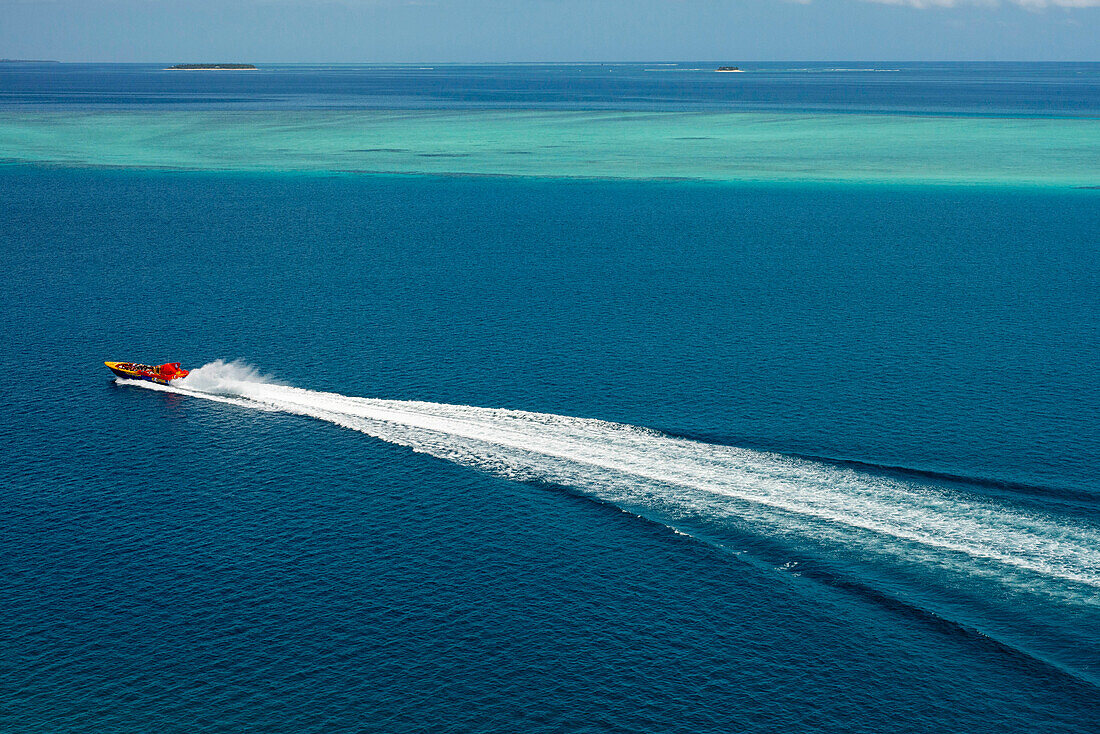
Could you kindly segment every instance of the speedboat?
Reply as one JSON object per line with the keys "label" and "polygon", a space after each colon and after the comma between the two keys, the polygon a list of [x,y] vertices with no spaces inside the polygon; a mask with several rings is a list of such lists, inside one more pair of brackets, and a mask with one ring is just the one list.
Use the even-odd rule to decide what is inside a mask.
{"label": "speedboat", "polygon": [[180,363],[168,363],[157,366],[126,362],[108,362],[104,363],[114,374],[125,379],[144,380],[160,384],[167,385],[170,381],[186,377],[190,371],[182,369]]}

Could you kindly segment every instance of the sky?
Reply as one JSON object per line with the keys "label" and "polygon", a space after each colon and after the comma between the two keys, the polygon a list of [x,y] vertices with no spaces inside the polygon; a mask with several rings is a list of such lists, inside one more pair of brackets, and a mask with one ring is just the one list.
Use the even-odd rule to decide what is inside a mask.
{"label": "sky", "polygon": [[499,62],[700,60],[705,61],[871,60],[1100,61],[1100,0],[0,0],[0,57],[112,62]]}

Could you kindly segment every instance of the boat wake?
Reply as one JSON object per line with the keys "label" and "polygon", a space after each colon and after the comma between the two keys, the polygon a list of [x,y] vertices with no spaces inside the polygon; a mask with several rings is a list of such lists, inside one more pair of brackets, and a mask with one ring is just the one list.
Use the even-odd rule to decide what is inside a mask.
{"label": "boat wake", "polygon": [[[361,432],[375,438],[510,479],[561,486],[734,551],[751,545],[750,554],[771,563],[860,584],[995,638],[998,629],[1015,637],[1013,648],[1043,650],[1037,657],[1072,658],[1069,667],[1088,680],[1100,656],[1082,621],[1100,617],[1100,528],[1089,518],[1049,508],[1022,505],[950,482],[906,480],[785,455],[678,438],[640,427],[588,419],[504,409],[355,397],[298,388],[269,381],[245,365],[218,361],[192,371],[189,376],[165,386],[149,383],[129,384],[247,407],[311,417]],[[1012,610],[1024,600],[1032,613],[1014,623]],[[1035,620],[1034,609],[1047,610]]]}

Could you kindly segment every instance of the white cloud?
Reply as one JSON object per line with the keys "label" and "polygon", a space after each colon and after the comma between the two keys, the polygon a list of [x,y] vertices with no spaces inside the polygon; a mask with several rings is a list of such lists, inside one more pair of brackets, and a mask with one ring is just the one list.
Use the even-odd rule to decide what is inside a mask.
{"label": "white cloud", "polygon": [[[1002,4],[999,0],[864,0],[868,2],[893,5],[903,5],[921,9],[930,8],[947,8],[965,5],[982,5],[990,7],[996,7]],[[1072,8],[1100,7],[1100,0],[1004,0],[1008,3],[1032,10],[1044,9],[1049,7]]]}

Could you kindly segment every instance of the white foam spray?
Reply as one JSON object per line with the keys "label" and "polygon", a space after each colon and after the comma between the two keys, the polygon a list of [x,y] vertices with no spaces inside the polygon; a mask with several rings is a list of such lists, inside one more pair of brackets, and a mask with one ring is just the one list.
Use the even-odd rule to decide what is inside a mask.
{"label": "white foam spray", "polygon": [[254,408],[286,412],[331,422],[416,451],[511,478],[557,484],[661,521],[724,523],[779,538],[895,558],[906,563],[993,581],[1006,588],[1045,594],[1075,604],[1100,608],[1100,528],[1079,518],[1012,505],[938,485],[879,476],[848,468],[776,454],[677,438],[643,428],[597,420],[504,409],[364,398],[300,389],[272,381],[244,363],[216,361],[167,386],[139,385]]}
{"label": "white foam spray", "polygon": [[894,478],[818,461],[674,437],[644,428],[598,420],[504,409],[356,397],[302,389],[277,383],[244,363],[216,361],[165,387],[148,382],[120,382],[259,410],[285,412],[330,422],[412,450],[509,478],[566,487],[736,553],[745,549],[728,543],[756,543],[748,561],[769,563],[788,578],[809,567],[821,578],[843,580],[961,625],[1100,688],[1100,649],[1091,630],[1100,624],[1100,528],[1094,520],[1042,502],[1017,503],[952,484]]}
{"label": "white foam spray", "polygon": [[235,394],[243,384],[279,384],[276,380],[262,373],[254,367],[240,360],[228,362],[220,359],[190,371],[187,377],[171,384],[182,386],[186,385],[186,389],[193,391],[217,394]]}

